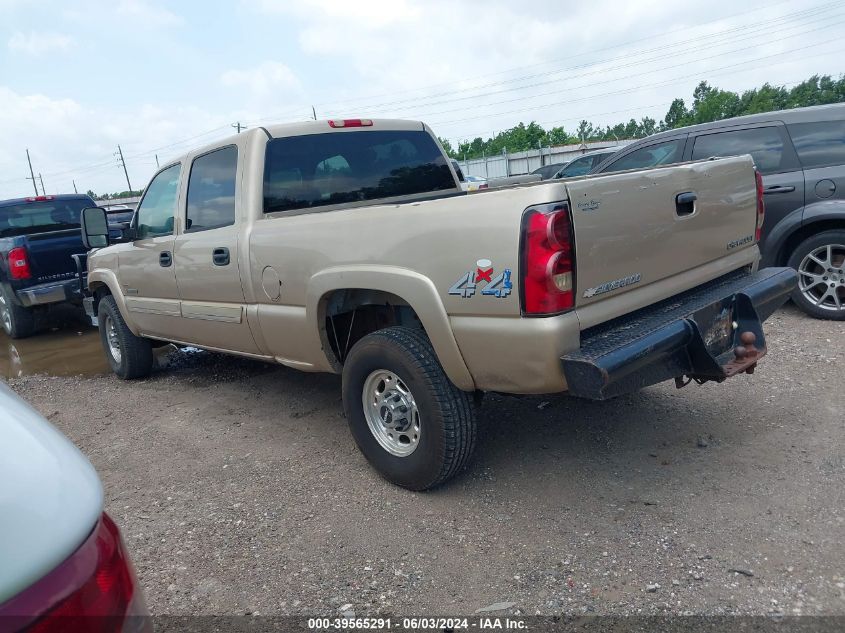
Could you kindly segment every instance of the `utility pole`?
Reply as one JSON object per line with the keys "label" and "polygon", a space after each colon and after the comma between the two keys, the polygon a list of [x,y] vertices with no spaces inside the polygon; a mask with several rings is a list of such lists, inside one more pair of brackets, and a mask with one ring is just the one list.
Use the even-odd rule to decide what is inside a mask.
{"label": "utility pole", "polygon": [[313,120],[317,121],[316,109],[315,111],[315,106],[312,105],[312,112]]}
{"label": "utility pole", "polygon": [[157,155],[158,154],[155,154],[155,158],[157,167],[158,170],[160,168],[159,159]]}
{"label": "utility pole", "polygon": [[42,195],[46,195],[46,191],[44,186],[44,182],[41,173],[39,173],[39,179],[41,183],[42,193]]}
{"label": "utility pole", "polygon": [[38,195],[37,185],[32,166],[29,152],[27,147],[26,151],[31,177],[26,179],[32,180],[36,196]]}
{"label": "utility pole", "polygon": [[238,135],[241,131],[241,129],[247,129],[247,126],[240,124],[240,121],[236,123],[231,125],[231,127],[236,128]]}
{"label": "utility pole", "polygon": [[118,145],[118,151],[117,155],[119,156],[119,163],[123,168],[125,175],[127,183],[128,189],[131,193],[132,189],[131,184],[129,179],[128,172],[124,158],[122,152],[120,145]]}
{"label": "utility pole", "polygon": [[73,185],[75,194],[78,194],[77,186],[76,185],[75,180],[72,180]]}

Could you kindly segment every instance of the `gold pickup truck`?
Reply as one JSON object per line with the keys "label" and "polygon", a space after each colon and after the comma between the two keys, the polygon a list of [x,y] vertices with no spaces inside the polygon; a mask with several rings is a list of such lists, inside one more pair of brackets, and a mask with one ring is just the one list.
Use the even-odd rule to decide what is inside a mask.
{"label": "gold pickup truck", "polygon": [[749,156],[714,160],[468,193],[461,191],[453,166],[426,124],[412,121],[354,119],[310,122],[254,129],[188,153],[163,167],[149,183],[131,224],[111,244],[103,210],[91,207],[83,212],[83,237],[89,249],[86,308],[98,324],[107,357],[116,375],[129,380],[151,373],[153,347],[167,342],[240,355],[308,371],[341,373],[344,408],[351,432],[368,461],[389,481],[419,491],[447,481],[468,462],[476,445],[475,396],[487,391],[527,394],[563,392],[590,399],[605,399],[663,381],[720,381],[739,372],[751,373],[767,348],[761,324],[788,296],[797,281],[791,269],[757,270],[759,233],[764,217],[760,179]]}

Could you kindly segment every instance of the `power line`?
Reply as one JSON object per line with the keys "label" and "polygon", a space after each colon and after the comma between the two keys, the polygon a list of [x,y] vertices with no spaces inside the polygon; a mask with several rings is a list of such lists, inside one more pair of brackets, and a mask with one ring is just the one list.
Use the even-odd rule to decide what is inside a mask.
{"label": "power line", "polygon": [[[537,109],[578,102],[592,99],[620,94],[626,94],[647,88],[662,87],[688,79],[740,66],[739,72],[752,69],[749,64],[782,56],[809,49],[815,49],[822,45],[840,41],[840,37],[780,52],[715,68],[701,73],[701,71],[650,84],[640,84],[634,87],[611,91],[595,95],[568,98],[564,103],[556,102],[532,107]],[[567,86],[566,88],[533,95],[529,97],[524,96],[500,101],[486,103],[478,107],[482,108],[525,100],[527,98],[534,98],[569,93],[577,89],[605,83],[613,83],[618,80],[609,80],[602,82],[593,82],[586,86]],[[455,108],[427,113],[421,116],[426,118],[443,114],[447,114],[464,110],[464,108]],[[476,112],[472,117],[431,123],[437,125],[456,123],[475,119],[479,116]],[[663,70],[686,66],[686,64],[678,64],[654,70],[627,76],[635,77]],[[484,116],[498,116],[502,114],[509,114],[516,111],[508,111]],[[804,58],[811,57],[819,55],[810,55]],[[828,52],[820,54],[831,54]]]}
{"label": "power line", "polygon": [[[763,36],[769,41],[777,33],[798,27],[807,26],[798,24],[786,25],[776,31],[770,28],[773,23],[780,21],[790,21],[812,17],[818,18],[807,23],[829,22],[831,15],[826,11],[830,5],[823,5],[812,10],[799,12],[744,26],[704,35],[679,42],[666,44],[659,47],[630,52],[621,57],[600,60],[573,66],[521,76],[501,81],[433,94],[415,98],[358,106],[356,108],[379,108],[412,102],[411,107],[436,104],[419,102],[443,96],[448,96],[525,81],[531,79],[623,61],[628,61],[624,66],[614,66],[614,69],[635,66],[666,57],[669,53],[676,56],[684,52],[698,52],[701,45],[695,43],[712,38],[723,38],[722,44],[748,40]],[[510,91],[534,87],[570,79],[574,77],[565,77],[523,86],[516,86],[503,90],[460,98],[464,100]],[[740,38],[724,37],[736,31],[750,29],[756,31],[746,37]],[[659,56],[650,59],[631,61],[631,59],[653,52],[660,52]],[[605,71],[601,70],[576,76],[578,77]],[[681,51],[670,52],[674,47],[681,47]],[[446,99],[445,102],[459,99]]]}
{"label": "power line", "polygon": [[[475,99],[480,99],[510,92],[565,82],[601,73],[608,72],[603,67],[598,69],[558,79],[539,82],[533,84],[513,87],[452,99],[447,99],[422,105],[429,106],[442,105]],[[558,90],[537,94],[521,95],[515,99],[490,103],[484,103],[482,107],[490,105],[558,94],[580,88],[618,82],[617,77],[597,82],[592,81],[586,86],[572,86],[567,83],[566,87]],[[779,41],[805,36],[811,33],[828,29],[841,24],[845,21],[831,22],[827,15],[824,20],[824,26],[781,37]],[[688,61],[657,68],[650,68],[639,73],[626,75],[627,79],[681,67],[688,66]],[[722,57],[744,52],[749,49],[747,45],[742,47],[718,53],[704,57],[697,57],[696,62],[717,59]],[[644,63],[665,59],[665,54],[650,59],[614,66],[612,70],[619,70],[639,66]],[[418,108],[419,104],[390,108],[388,112],[393,113]],[[456,109],[433,113],[438,114],[457,111],[464,108],[454,108]],[[429,116],[415,113],[416,117]],[[833,17],[841,17],[845,14],[841,14]],[[772,32],[764,34],[768,37]]]}
{"label": "power line", "polygon": [[[535,70],[537,66],[555,63],[565,60],[570,61],[579,57],[621,48],[635,43],[663,38],[672,34],[699,28],[731,18],[759,11],[760,7],[721,17],[689,27],[683,27],[610,46],[568,55],[564,57],[537,64],[516,67],[483,75],[478,78],[490,77],[528,68]],[[707,34],[693,39],[703,39],[727,34],[734,31],[753,28],[758,29],[776,21],[791,19],[796,16],[807,15],[825,10],[832,6],[838,6],[838,1],[825,4],[770,19],[766,21],[760,21],[711,34]],[[394,92],[387,94],[348,99],[346,102],[380,98],[386,96],[394,97],[398,94],[406,94],[419,92],[442,86],[451,86],[458,82],[450,81],[402,91]],[[420,96],[382,104],[355,106],[358,110],[367,108],[428,98]],[[681,42],[662,46],[655,49],[648,49],[643,52],[651,52],[655,50],[665,50],[667,46],[687,45],[691,40],[687,39]],[[284,115],[279,115],[257,119],[261,121],[281,118],[288,113]],[[477,89],[477,86],[471,88],[452,90],[445,94]],[[782,0],[769,5],[762,5],[768,8],[782,4],[789,0]],[[506,83],[525,79],[517,78],[495,83]],[[556,71],[546,71],[545,75],[554,72],[563,72],[569,69],[560,69]],[[336,105],[338,102],[325,102],[317,105]]]}

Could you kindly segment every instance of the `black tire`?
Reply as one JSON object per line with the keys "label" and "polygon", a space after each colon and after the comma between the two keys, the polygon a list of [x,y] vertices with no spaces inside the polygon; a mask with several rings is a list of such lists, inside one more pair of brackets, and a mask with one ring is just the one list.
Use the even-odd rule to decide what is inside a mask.
{"label": "black tire", "polygon": [[3,329],[10,338],[17,339],[28,337],[35,333],[36,329],[36,315],[32,309],[23,307],[16,303],[12,292],[10,288],[4,284],[0,288],[0,320],[2,320]]}
{"label": "black tire", "polygon": [[[472,394],[459,390],[446,376],[426,335],[421,331],[403,327],[391,327],[367,335],[354,345],[343,367],[342,382],[344,410],[350,430],[358,446],[371,465],[388,481],[411,490],[423,491],[439,485],[454,477],[469,461],[476,445],[477,429]],[[363,393],[365,383],[371,374],[380,370],[392,372],[411,390],[419,415],[419,443],[411,454],[399,457],[384,449],[369,427],[364,410]]]}
{"label": "black tire", "polygon": [[[150,340],[136,336],[131,332],[121,314],[113,297],[108,295],[98,303],[98,321],[101,340],[106,356],[113,371],[116,375],[125,380],[148,376],[152,370],[153,361],[152,346]],[[109,330],[114,327],[113,335],[117,338],[119,359],[113,352],[109,340]]]}
{"label": "black tire", "polygon": [[[799,271],[799,286],[793,292],[791,296],[795,304],[806,313],[816,318],[832,320],[845,320],[845,230],[829,230],[814,235],[801,242],[793,252],[787,265]],[[827,291],[832,287],[823,283],[833,284],[841,305],[840,309],[833,309],[836,300],[830,296],[822,302],[827,308],[815,303],[801,288],[802,282],[807,281],[812,277],[803,275],[801,267],[808,255],[829,245],[838,247],[833,249],[831,266],[826,268],[813,262],[807,262],[813,266],[812,271],[822,275],[823,282],[807,291],[818,299],[823,290]]]}

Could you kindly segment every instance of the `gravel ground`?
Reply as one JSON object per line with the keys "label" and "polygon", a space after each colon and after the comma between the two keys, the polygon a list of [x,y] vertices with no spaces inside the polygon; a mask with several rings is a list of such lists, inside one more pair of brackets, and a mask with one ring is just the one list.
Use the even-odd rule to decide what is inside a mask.
{"label": "gravel ground", "polygon": [[573,614],[845,614],[845,431],[842,394],[845,389],[845,323],[810,320],[789,305],[767,322],[770,352],[755,375],[679,390],[669,383],[603,404],[556,396],[523,398],[489,395],[480,409],[483,439],[472,468],[447,486],[429,493],[411,493],[387,484],[372,472],[354,445],[343,419],[338,376],[314,375],[208,353],[174,353],[170,367],[143,381],[124,383],[111,376],[79,377],[33,376],[11,380],[11,385],[77,443],[96,465],[105,486],[106,508],[121,526],[154,614],[333,614],[466,615],[498,602],[512,613]]}

